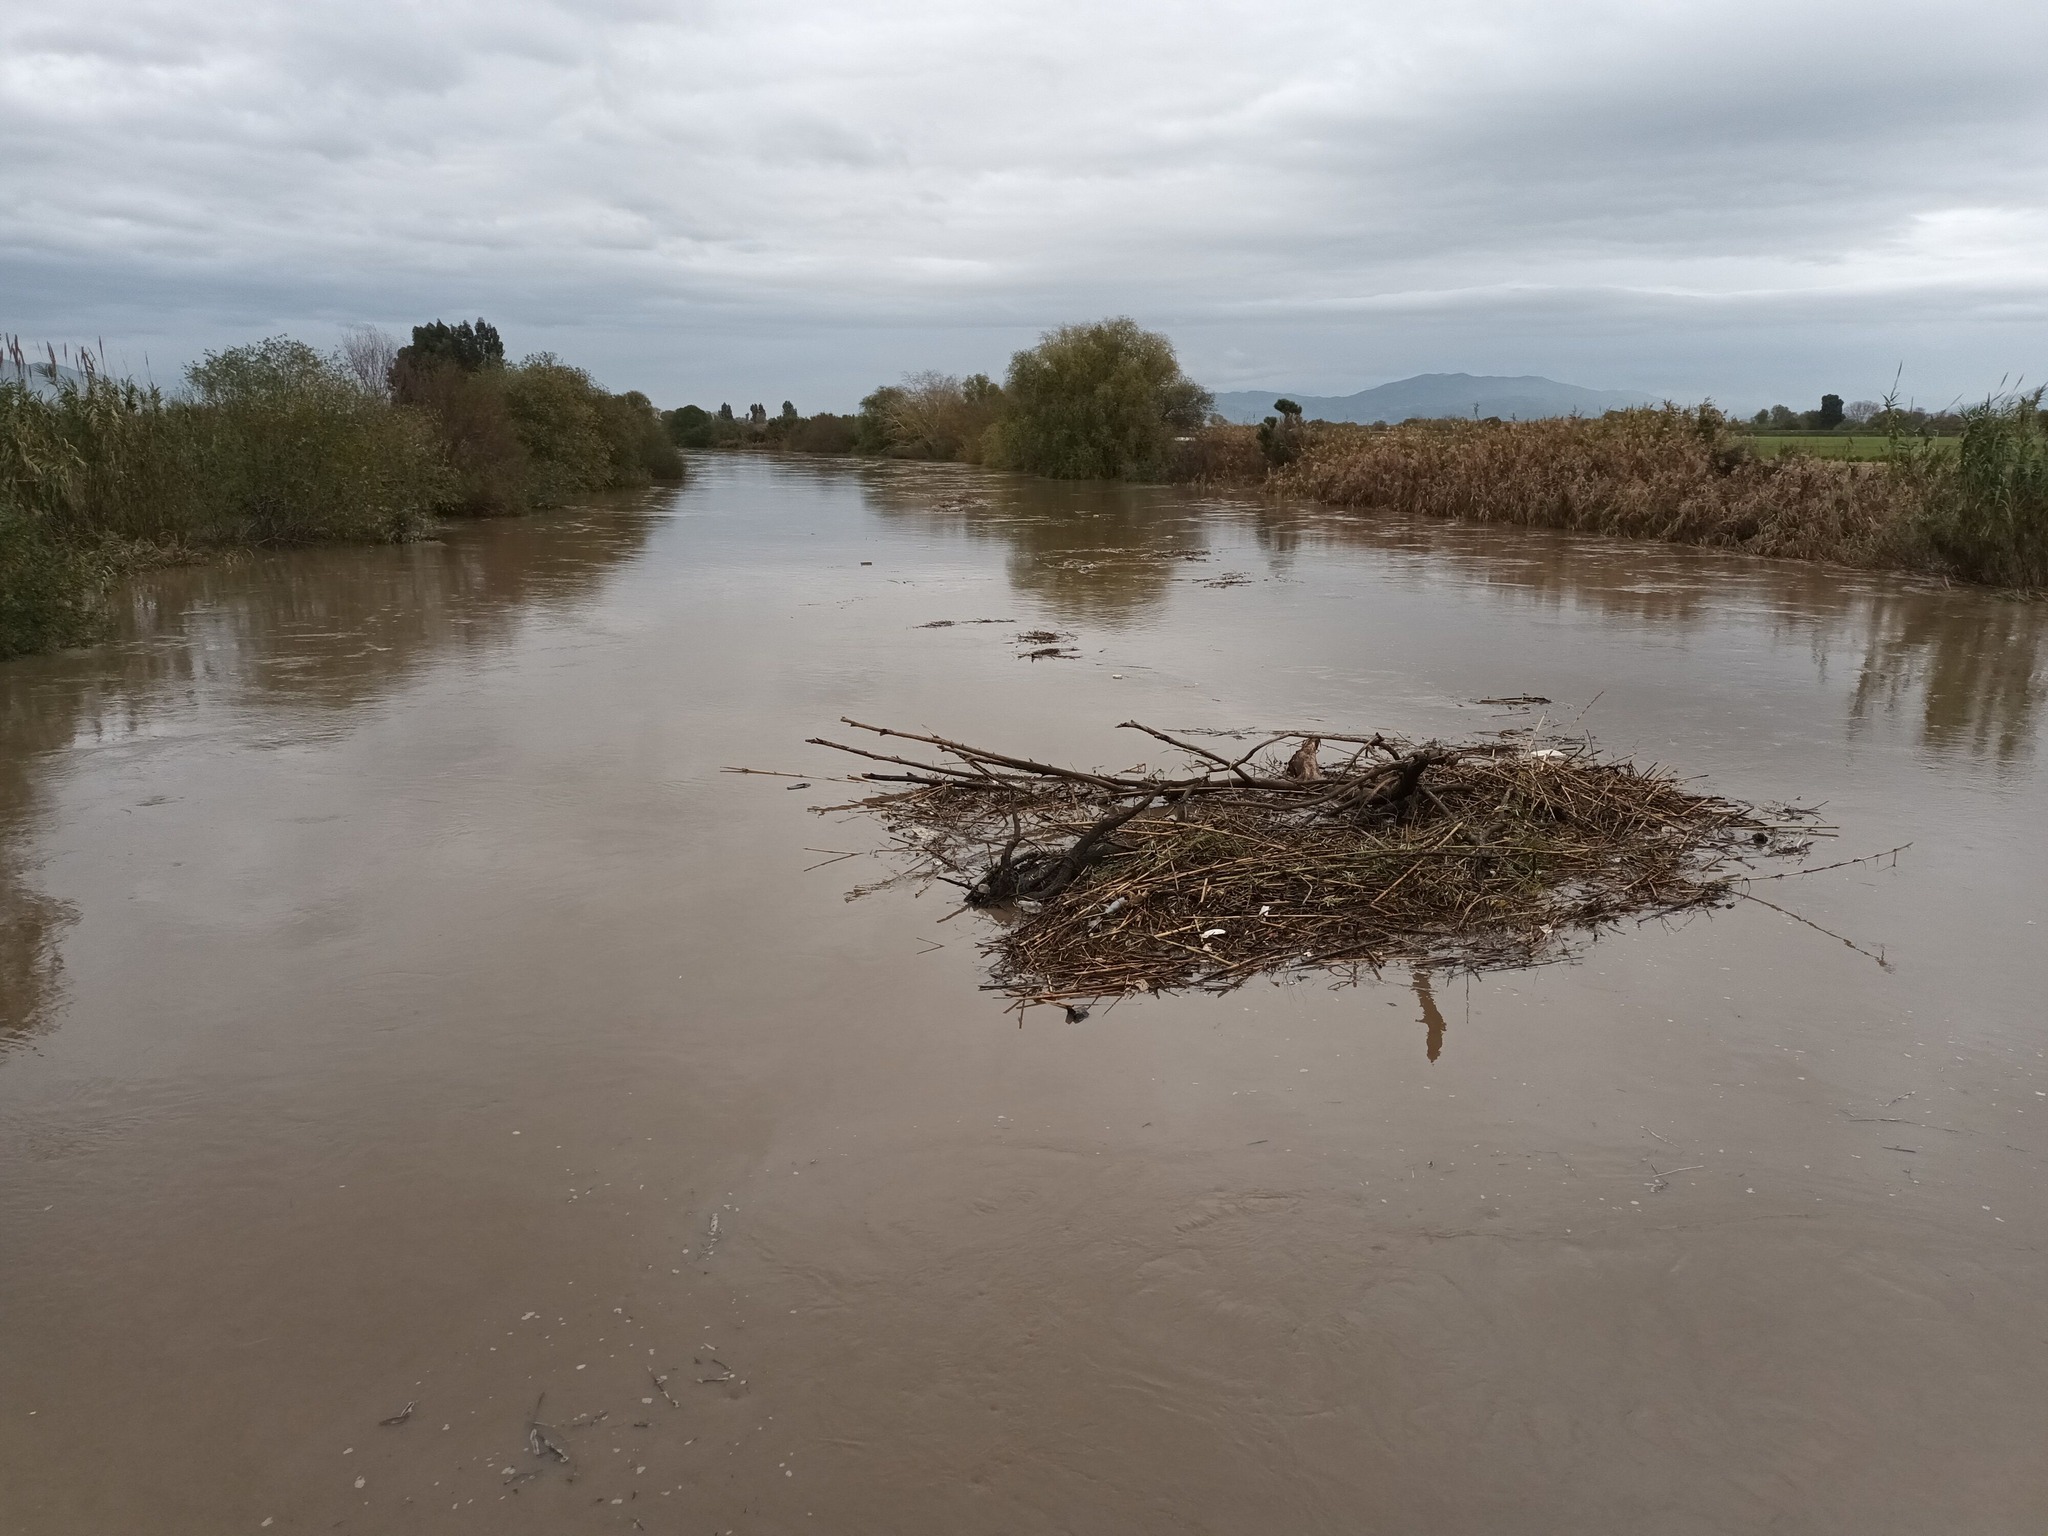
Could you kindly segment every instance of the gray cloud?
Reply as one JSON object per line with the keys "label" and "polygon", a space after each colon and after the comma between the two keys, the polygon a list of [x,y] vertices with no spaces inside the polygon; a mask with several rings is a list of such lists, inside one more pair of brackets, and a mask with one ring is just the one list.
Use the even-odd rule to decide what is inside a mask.
{"label": "gray cloud", "polygon": [[2048,12],[2037,6],[1523,3],[945,5],[458,3],[105,0],[93,7],[0,14],[0,325],[59,340],[96,336],[163,375],[200,350],[283,328],[323,341],[341,324],[487,313],[517,348],[550,347],[663,399],[774,398],[830,407],[912,367],[990,368],[1057,321],[1125,311],[1174,333],[1191,368],[1212,384],[1337,391],[1424,369],[1533,373],[1735,402],[1877,391],[1903,363],[1908,389],[1934,400],[2048,366]]}

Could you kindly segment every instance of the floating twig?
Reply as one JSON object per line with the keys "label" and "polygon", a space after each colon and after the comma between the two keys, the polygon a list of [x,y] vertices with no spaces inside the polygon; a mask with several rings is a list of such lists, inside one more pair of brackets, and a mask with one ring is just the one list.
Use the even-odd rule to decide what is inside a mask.
{"label": "floating twig", "polygon": [[1763,905],[1838,941],[1847,947],[1871,959],[1883,969],[1889,971],[1891,967],[1881,951],[1873,951],[1823,925],[1746,890],[1737,890],[1732,893],[1737,897]]}
{"label": "floating twig", "polygon": [[1910,842],[1879,853],[1820,866],[1784,871],[1769,875],[1744,877],[1746,881],[1757,881],[1799,877],[1872,862],[1890,857],[1896,865],[1896,856],[1915,845]]}

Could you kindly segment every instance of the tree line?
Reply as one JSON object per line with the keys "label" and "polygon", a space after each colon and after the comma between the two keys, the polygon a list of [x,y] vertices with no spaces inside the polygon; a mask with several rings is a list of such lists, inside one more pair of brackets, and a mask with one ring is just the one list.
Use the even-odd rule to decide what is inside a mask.
{"label": "tree line", "polygon": [[439,517],[495,515],[553,506],[587,493],[681,477],[683,460],[646,395],[605,391],[586,372],[544,352],[510,363],[496,327],[480,320],[416,326],[409,344],[360,328],[331,354],[284,336],[204,355],[173,394],[111,375],[96,352],[30,358],[16,338],[7,338],[0,380],[0,657],[88,641],[105,627],[105,593],[120,574],[225,548],[410,539]]}
{"label": "tree line", "polygon": [[1781,403],[1757,411],[1745,425],[1753,433],[1822,432],[1886,435],[1960,437],[1967,430],[1968,412],[1958,409],[1931,411],[1890,400],[1861,400],[1845,404],[1840,394],[1823,394],[1818,409],[1799,411]]}
{"label": "tree line", "polygon": [[1045,334],[1037,346],[1014,353],[1001,384],[983,372],[961,377],[928,370],[871,391],[855,414],[802,416],[788,400],[773,417],[758,403],[739,416],[727,403],[714,413],[693,405],[663,413],[663,424],[679,447],[749,447],[973,463],[1066,479],[1164,480],[1171,477],[1180,444],[1204,426],[1213,402],[1210,394],[1183,374],[1170,340],[1125,317],[1061,327]]}

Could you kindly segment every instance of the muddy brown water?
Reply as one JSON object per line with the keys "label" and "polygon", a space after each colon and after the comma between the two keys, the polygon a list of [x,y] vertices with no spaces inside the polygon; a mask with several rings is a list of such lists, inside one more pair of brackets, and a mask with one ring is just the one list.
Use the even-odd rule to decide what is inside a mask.
{"label": "muddy brown water", "polygon": [[[2043,724],[2048,608],[1884,578],[1705,554],[919,469],[709,459],[678,495],[455,531],[434,545],[282,555],[152,579],[105,648],[0,666],[0,1528],[13,1532],[2039,1532],[2048,1522],[2048,1061]],[[1272,985],[1019,1019],[981,989],[975,918],[899,889],[849,902],[873,828],[811,810],[842,790],[718,772],[726,764],[832,772],[802,741],[847,714],[1120,765],[1146,757],[1120,719],[1177,727],[1317,724],[1460,736],[1532,721],[1474,700],[1528,693],[1617,752],[1670,764],[1731,796],[1820,803],[1841,833],[1813,862],[1913,844],[1900,858],[1758,888],[1889,965],[1760,905],[1608,935],[1572,963],[1501,975]],[[1078,658],[1019,659],[1028,629],[1070,633]],[[535,1403],[568,1462],[528,1449]]]}

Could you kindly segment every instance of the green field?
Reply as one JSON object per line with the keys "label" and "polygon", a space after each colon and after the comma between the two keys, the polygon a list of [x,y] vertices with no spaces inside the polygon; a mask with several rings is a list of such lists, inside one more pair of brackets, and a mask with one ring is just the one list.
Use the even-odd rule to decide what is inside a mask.
{"label": "green field", "polygon": [[[1883,434],[1846,435],[1823,432],[1743,434],[1742,439],[1759,457],[1768,458],[1795,451],[1818,457],[1855,460],[1878,460],[1886,456],[1889,441]],[[1932,439],[1938,443],[1949,443],[1955,439]]]}

